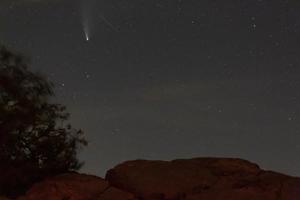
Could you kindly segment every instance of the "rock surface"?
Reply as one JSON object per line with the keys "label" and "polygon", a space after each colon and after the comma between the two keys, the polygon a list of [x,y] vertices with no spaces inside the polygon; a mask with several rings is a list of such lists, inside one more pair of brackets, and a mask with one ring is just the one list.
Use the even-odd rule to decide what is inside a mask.
{"label": "rock surface", "polygon": [[196,159],[167,161],[149,161],[143,160],[129,161],[119,165],[107,172],[106,179],[111,185],[134,194],[140,199],[151,200],[203,200],[236,200],[293,200],[300,199],[300,179],[273,172],[261,170],[257,165],[241,159],[215,158],[194,158]]}
{"label": "rock surface", "polygon": [[56,176],[36,184],[29,190],[25,196],[18,198],[18,200],[99,200],[112,200],[116,199],[123,200],[134,200],[134,196],[128,192],[124,192],[116,188],[112,188],[108,182],[101,178],[94,176],[73,173]]}
{"label": "rock surface", "polygon": [[[94,176],[75,173],[64,174],[49,178],[41,182],[34,184],[28,192],[23,196],[16,200],[300,200],[300,178],[293,177],[270,171],[261,170],[256,164],[241,159],[219,158],[196,158],[194,159],[167,161],[156,161],[138,160],[125,162],[108,171],[105,179]],[[0,200],[9,200],[0,196]]]}
{"label": "rock surface", "polygon": [[0,196],[0,200],[11,200],[9,198],[3,197]]}

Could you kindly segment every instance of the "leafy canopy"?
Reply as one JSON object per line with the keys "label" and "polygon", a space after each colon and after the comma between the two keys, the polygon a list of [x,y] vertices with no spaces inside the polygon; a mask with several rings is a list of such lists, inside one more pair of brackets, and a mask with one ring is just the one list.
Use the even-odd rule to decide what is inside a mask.
{"label": "leafy canopy", "polygon": [[80,130],[73,129],[71,125],[66,123],[69,117],[65,107],[59,104],[50,103],[49,98],[54,95],[53,90],[53,84],[42,76],[29,70],[24,58],[9,51],[1,46],[0,51],[0,160],[8,161],[14,163],[28,163],[37,169],[51,173],[59,173],[71,170],[78,170],[82,165],[77,158],[77,153],[79,149],[88,144],[84,138],[84,133]]}

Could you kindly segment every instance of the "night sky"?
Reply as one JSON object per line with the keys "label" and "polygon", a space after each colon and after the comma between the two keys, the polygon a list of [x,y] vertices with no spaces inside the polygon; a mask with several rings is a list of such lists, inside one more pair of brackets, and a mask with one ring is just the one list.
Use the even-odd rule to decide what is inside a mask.
{"label": "night sky", "polygon": [[31,58],[32,68],[36,71],[41,72],[56,84],[56,96],[54,101],[67,105],[69,111],[72,115],[71,121],[74,127],[83,128],[90,145],[79,156],[86,163],[82,171],[103,176],[106,170],[125,160],[141,158],[148,159],[165,159],[186,158],[206,156],[240,157],[257,163],[264,168],[300,176],[300,7],[300,3],[295,0],[162,0],[61,0],[0,0],[0,43]]}

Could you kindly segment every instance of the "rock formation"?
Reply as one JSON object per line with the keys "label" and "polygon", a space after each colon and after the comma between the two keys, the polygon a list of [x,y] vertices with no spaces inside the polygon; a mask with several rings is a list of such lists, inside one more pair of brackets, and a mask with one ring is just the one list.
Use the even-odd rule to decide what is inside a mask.
{"label": "rock formation", "polygon": [[107,181],[112,185],[123,190],[131,192],[138,198],[148,200],[160,199],[173,200],[222,200],[226,199],[231,200],[293,200],[300,199],[300,179],[269,171],[261,170],[257,165],[241,159],[211,158],[194,158],[196,159],[167,161],[153,161],[139,160],[126,162],[117,166],[113,169],[109,170],[106,176]]}
{"label": "rock formation", "polygon": [[116,188],[111,187],[109,183],[103,179],[95,176],[73,173],[56,176],[36,184],[27,192],[25,196],[18,198],[18,200],[99,200],[116,200],[114,199],[123,200],[134,200],[134,196],[128,192],[122,191]]}
{"label": "rock formation", "polygon": [[75,173],[65,174],[49,178],[41,182],[34,184],[30,190],[23,196],[16,200],[300,200],[300,178],[293,177],[270,171],[261,170],[256,164],[241,159],[219,158],[196,158],[194,159],[183,159],[171,161],[152,161],[142,160],[128,161],[117,166],[107,172],[105,179],[93,176]]}

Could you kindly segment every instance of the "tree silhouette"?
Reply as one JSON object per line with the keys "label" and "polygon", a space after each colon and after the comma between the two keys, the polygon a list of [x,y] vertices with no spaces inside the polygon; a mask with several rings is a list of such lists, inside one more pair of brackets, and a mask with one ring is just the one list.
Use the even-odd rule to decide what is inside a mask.
{"label": "tree silhouette", "polygon": [[[10,166],[15,166],[19,172],[22,171],[22,167],[29,166],[31,170],[35,174],[35,178],[41,178],[47,176],[74,170],[78,170],[83,164],[77,160],[77,152],[83,146],[87,145],[83,132],[72,128],[70,124],[66,123],[69,117],[65,107],[59,104],[55,104],[50,102],[49,98],[53,96],[53,84],[42,76],[29,70],[24,58],[7,50],[6,48],[2,47],[0,49],[0,160],[3,166],[3,162]],[[27,175],[34,177],[31,173]],[[21,179],[25,177],[15,177]],[[16,187],[13,183],[11,187]],[[31,179],[29,182],[35,181]],[[30,183],[23,183],[25,185]]]}

